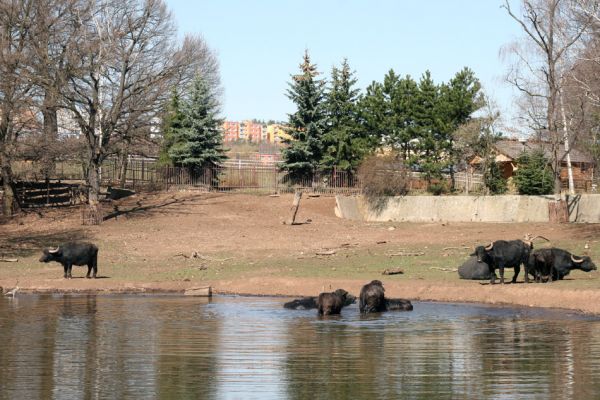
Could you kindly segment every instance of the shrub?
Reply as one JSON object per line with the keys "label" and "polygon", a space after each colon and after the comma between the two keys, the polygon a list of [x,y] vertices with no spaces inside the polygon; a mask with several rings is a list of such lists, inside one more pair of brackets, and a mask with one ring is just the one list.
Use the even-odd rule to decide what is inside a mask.
{"label": "shrub", "polygon": [[534,151],[529,153],[523,152],[517,159],[518,168],[514,177],[514,182],[520,194],[525,195],[542,195],[552,193],[554,188],[553,176],[546,159],[542,151]]}
{"label": "shrub", "polygon": [[446,183],[444,182],[432,182],[434,183],[430,183],[427,189],[428,191],[429,192],[436,196],[442,195],[443,194],[448,193],[448,187]]}
{"label": "shrub", "polygon": [[484,173],[484,184],[489,190],[491,194],[502,194],[507,192],[508,188],[507,184],[507,180],[503,177],[502,172],[499,166],[496,162],[492,160],[489,164]]}
{"label": "shrub", "polygon": [[358,171],[358,176],[362,184],[362,188],[363,194],[367,197],[394,196],[407,194],[409,187],[409,176],[408,171],[403,161],[395,154],[390,154],[381,156],[373,155],[366,158],[361,164]]}

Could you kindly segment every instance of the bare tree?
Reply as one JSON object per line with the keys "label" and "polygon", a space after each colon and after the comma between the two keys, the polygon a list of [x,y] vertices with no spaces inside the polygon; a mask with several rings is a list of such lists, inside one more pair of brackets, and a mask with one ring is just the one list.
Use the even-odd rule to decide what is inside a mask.
{"label": "bare tree", "polygon": [[33,23],[32,10],[35,0],[1,0],[0,6],[0,166],[3,192],[4,192],[2,208],[4,216],[11,216],[15,208],[19,208],[16,200],[13,182],[12,165],[18,135],[32,123],[33,115],[30,106],[32,84],[27,78],[26,70],[31,56],[31,48],[28,42],[28,34]]}
{"label": "bare tree", "polygon": [[518,14],[512,8],[508,0],[505,0],[504,7],[512,18],[521,26],[526,38],[524,42],[515,44],[508,51],[514,56],[516,61],[509,73],[508,80],[527,98],[528,108],[528,116],[538,134],[550,143],[551,163],[555,185],[555,194],[561,194],[561,165],[564,157],[569,154],[569,146],[570,134],[564,125],[565,118],[561,118],[561,110],[560,103],[562,88],[568,69],[572,61],[572,55],[589,25],[589,19],[574,15],[571,0],[522,0],[522,13]]}
{"label": "bare tree", "polygon": [[97,208],[99,199],[100,174],[102,162],[107,156],[114,154],[132,140],[133,134],[152,124],[153,118],[159,114],[172,86],[190,75],[187,71],[198,63],[192,58],[199,54],[193,49],[194,41],[184,41],[183,46],[177,46],[176,35],[173,19],[163,0],[98,0],[89,13],[80,16],[80,23],[84,28],[84,35],[76,45],[73,55],[73,75],[63,93],[65,104],[75,119],[87,141],[89,149],[89,163],[87,181],[89,188],[89,201],[92,208]]}
{"label": "bare tree", "polygon": [[80,16],[88,13],[94,4],[94,0],[36,0],[33,7],[33,17],[35,21],[29,32],[32,55],[30,62],[30,80],[35,83],[35,99],[44,124],[40,139],[37,143],[42,173],[46,181],[50,178],[56,160],[61,154],[61,147],[57,145],[58,133],[58,118],[57,114],[61,104],[60,91],[67,80],[70,72],[69,58],[75,43],[81,39],[81,26],[79,22]]}

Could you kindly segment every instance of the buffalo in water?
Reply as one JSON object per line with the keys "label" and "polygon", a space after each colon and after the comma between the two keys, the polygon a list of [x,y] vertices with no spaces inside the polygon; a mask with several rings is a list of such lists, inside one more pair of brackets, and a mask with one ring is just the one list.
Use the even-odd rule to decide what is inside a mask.
{"label": "buffalo in water", "polygon": [[577,269],[588,272],[597,269],[595,265],[588,256],[576,256],[565,250],[554,248],[546,248],[534,251],[529,258],[528,272],[532,274],[536,282],[543,282],[561,280],[570,273],[571,270]]}
{"label": "buffalo in water", "polygon": [[[318,296],[320,297],[306,297],[298,299],[293,300],[284,304],[284,308],[289,309],[302,309],[306,310],[311,309],[319,309],[319,299],[323,294],[334,295],[342,300],[342,307],[348,306],[356,302],[356,298],[355,297],[343,289],[338,289],[331,293],[323,293]],[[332,298],[332,296],[324,296],[321,299],[322,306],[326,309],[331,306],[327,304]]]}
{"label": "buffalo in water", "polygon": [[390,311],[409,311],[413,310],[413,306],[409,300],[401,299],[386,299],[384,294],[385,290],[381,281],[377,280],[374,280],[363,286],[360,292],[359,301],[359,308],[361,313],[366,313]]}
{"label": "buffalo in water", "polygon": [[477,261],[486,263],[489,267],[490,279],[490,284],[494,284],[496,276],[494,270],[499,269],[500,279],[500,283],[504,284],[504,268],[514,268],[514,274],[511,282],[515,283],[520,272],[522,263],[525,267],[525,282],[529,282],[528,273],[528,265],[529,257],[533,248],[533,241],[537,238],[547,239],[541,236],[537,236],[531,239],[528,233],[524,240],[515,240],[509,241],[501,240],[495,241],[486,246],[477,246],[474,253],[470,256],[477,256]]}
{"label": "buffalo in water", "polygon": [[341,310],[344,306],[349,293],[342,289],[335,290],[337,291],[326,293],[322,293],[318,295],[317,302],[318,315],[331,315],[340,314]]}
{"label": "buffalo in water", "polygon": [[97,272],[97,263],[98,247],[93,244],[84,242],[70,242],[61,245],[55,248],[48,249],[44,249],[41,257],[38,261],[46,263],[53,261],[60,263],[64,269],[64,278],[71,279],[72,275],[71,271],[73,265],[81,266],[86,265],[89,267],[85,278],[90,278],[90,273],[92,273],[91,277],[96,278]]}

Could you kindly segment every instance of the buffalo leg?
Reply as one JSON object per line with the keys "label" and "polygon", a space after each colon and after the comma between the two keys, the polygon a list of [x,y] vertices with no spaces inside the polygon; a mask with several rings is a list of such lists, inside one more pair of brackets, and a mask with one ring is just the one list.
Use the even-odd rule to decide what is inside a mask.
{"label": "buffalo leg", "polygon": [[504,265],[501,264],[499,267],[500,273],[500,284],[504,284]]}
{"label": "buffalo leg", "polygon": [[[516,283],[518,275],[519,275],[520,271],[520,265],[518,265],[514,267],[514,271],[515,271],[514,275],[511,281],[511,283]],[[527,276],[527,272],[525,272],[526,278]],[[524,270],[527,271],[527,269]]]}
{"label": "buffalo leg", "polygon": [[88,270],[86,276],[87,280],[88,279],[90,278],[90,274],[92,269],[92,264],[90,264],[92,263],[88,264]]}
{"label": "buffalo leg", "polygon": [[495,282],[496,276],[494,267],[490,264],[489,268],[490,272],[490,284],[495,284]]}
{"label": "buffalo leg", "polygon": [[69,263],[67,265],[67,278],[70,279],[72,278],[72,265],[73,264]]}
{"label": "buffalo leg", "polygon": [[64,264],[63,266],[64,270],[64,273],[63,278],[66,279],[68,278],[68,264]]}

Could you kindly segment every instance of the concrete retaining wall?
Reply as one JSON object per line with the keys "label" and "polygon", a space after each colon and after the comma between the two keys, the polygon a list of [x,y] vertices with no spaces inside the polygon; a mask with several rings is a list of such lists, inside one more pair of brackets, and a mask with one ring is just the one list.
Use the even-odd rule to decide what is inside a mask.
{"label": "concrete retaining wall", "polygon": [[[504,196],[412,196],[381,198],[376,201],[367,201],[362,197],[336,196],[336,215],[342,218],[371,221],[396,221],[419,222],[445,221],[466,222],[549,222],[548,203],[554,200],[554,196],[530,196],[506,195]],[[567,198],[570,222],[600,223],[600,195],[580,195]]]}

